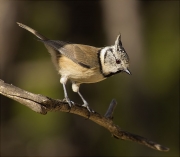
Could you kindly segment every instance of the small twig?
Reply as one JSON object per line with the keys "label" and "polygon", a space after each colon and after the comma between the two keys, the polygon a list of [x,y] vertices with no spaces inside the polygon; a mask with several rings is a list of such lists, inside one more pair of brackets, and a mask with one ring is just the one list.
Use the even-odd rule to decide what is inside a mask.
{"label": "small twig", "polygon": [[113,115],[115,108],[117,104],[116,100],[114,99],[113,99],[110,104],[108,109],[105,115],[103,116],[110,119],[113,119]]}
{"label": "small twig", "polygon": [[[66,112],[72,113],[83,117],[88,117],[89,113],[86,108],[83,107],[77,104],[73,105],[71,108],[70,112],[69,112],[69,108],[68,103],[60,100],[56,100],[48,97],[36,94],[31,93],[14,86],[6,83],[3,82],[5,81],[0,80],[0,93],[5,96],[10,98],[21,103],[22,104],[28,107],[32,110],[36,112],[41,114],[45,114],[49,111],[57,111]],[[113,114],[114,109],[116,105],[117,104],[115,100],[112,100],[112,101],[105,115],[106,116],[101,116],[99,113],[95,112],[90,115],[89,119],[96,123],[105,128],[115,137],[119,139],[134,141],[140,144],[142,144],[156,150],[163,151],[167,151],[170,149],[138,135],[133,134],[126,131],[123,131],[119,126],[114,124],[112,120]]]}

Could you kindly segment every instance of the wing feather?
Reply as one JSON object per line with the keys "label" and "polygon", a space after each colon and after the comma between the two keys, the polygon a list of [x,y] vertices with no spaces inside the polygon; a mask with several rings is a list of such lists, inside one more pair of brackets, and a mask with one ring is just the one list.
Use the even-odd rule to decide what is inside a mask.
{"label": "wing feather", "polygon": [[[84,66],[86,68],[94,68],[99,66],[98,59],[98,50],[99,52],[100,48],[98,48],[86,45],[74,44],[67,43],[62,41],[52,40],[41,40],[45,45],[50,53],[52,54],[52,52],[57,54],[57,51],[61,54],[67,57],[76,63],[82,65],[80,66]],[[51,50],[49,49],[52,48],[56,51]]]}

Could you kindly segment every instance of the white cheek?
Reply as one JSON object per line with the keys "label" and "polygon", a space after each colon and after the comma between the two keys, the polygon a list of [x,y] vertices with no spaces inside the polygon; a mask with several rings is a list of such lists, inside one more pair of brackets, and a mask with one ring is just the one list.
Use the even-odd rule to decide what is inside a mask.
{"label": "white cheek", "polygon": [[116,72],[118,69],[116,65],[115,64],[114,65],[112,61],[112,64],[110,61],[108,64],[107,62],[104,66],[104,72],[107,74]]}
{"label": "white cheek", "polygon": [[103,73],[107,75],[113,72],[116,72],[117,70],[117,68],[114,56],[113,55],[111,52],[107,52],[106,57],[107,58],[104,57],[105,53],[106,52],[103,53],[102,51],[101,57],[102,57],[101,61],[102,65],[102,69]]}
{"label": "white cheek", "polygon": [[107,57],[108,56],[107,58],[106,56],[105,63],[106,64],[108,65],[106,66],[112,67],[116,66],[116,64],[115,57],[111,54],[113,53],[108,53]]}

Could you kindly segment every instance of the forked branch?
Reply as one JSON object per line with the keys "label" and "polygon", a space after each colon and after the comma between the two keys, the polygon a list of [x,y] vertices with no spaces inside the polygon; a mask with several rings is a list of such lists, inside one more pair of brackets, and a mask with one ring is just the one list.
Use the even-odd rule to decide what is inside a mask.
{"label": "forked branch", "polygon": [[68,104],[69,103],[60,100],[56,100],[48,97],[37,94],[34,94],[14,86],[6,83],[3,82],[5,81],[0,80],[0,93],[5,96],[10,98],[28,107],[32,110],[38,113],[46,115],[45,114],[49,111],[58,111],[72,113],[83,117],[88,118],[99,125],[102,126],[108,130],[112,135],[118,139],[128,140],[136,142],[140,144],[142,144],[156,150],[163,151],[167,151],[170,149],[138,135],[133,134],[129,132],[122,130],[118,125],[114,124],[112,120],[113,118],[113,112],[115,108],[116,104],[116,100],[112,100],[112,101],[105,115],[106,116],[103,116],[96,112],[92,113],[89,114],[89,113],[86,108],[83,107],[77,104],[73,105],[70,110]]}

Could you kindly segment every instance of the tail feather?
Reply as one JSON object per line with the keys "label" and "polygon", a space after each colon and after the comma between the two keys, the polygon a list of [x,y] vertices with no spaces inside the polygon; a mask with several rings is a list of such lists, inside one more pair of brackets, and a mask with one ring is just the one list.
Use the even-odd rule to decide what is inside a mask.
{"label": "tail feather", "polygon": [[21,27],[25,29],[33,34],[41,40],[47,40],[49,39],[44,36],[40,34],[40,33],[33,29],[21,23],[16,22],[18,23],[17,24]]}

